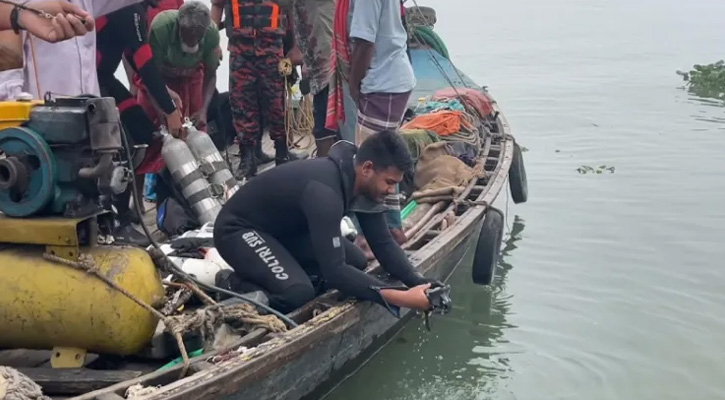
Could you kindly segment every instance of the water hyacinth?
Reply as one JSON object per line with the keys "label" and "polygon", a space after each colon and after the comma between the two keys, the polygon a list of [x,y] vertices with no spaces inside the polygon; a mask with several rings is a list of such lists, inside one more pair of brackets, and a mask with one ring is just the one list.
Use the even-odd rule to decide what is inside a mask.
{"label": "water hyacinth", "polygon": [[694,94],[701,97],[707,97],[725,100],[725,59],[718,62],[706,65],[694,65],[692,70],[688,72],[677,71],[678,75],[682,76],[687,85],[688,90]]}

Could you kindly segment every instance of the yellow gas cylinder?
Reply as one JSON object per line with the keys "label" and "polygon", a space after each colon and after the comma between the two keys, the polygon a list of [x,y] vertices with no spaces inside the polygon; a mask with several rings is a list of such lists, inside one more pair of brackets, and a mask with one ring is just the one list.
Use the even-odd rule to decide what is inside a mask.
{"label": "yellow gas cylinder", "polygon": [[[158,322],[154,316],[131,300],[95,277],[80,270],[43,259],[43,247],[24,246],[0,250],[0,348],[50,349],[56,347],[77,348],[104,354],[128,355],[138,352],[150,341]],[[81,248],[81,252],[91,256],[100,272],[143,301],[153,306],[163,301],[164,291],[159,275],[149,255],[143,249],[111,246],[100,246],[92,248]]]}

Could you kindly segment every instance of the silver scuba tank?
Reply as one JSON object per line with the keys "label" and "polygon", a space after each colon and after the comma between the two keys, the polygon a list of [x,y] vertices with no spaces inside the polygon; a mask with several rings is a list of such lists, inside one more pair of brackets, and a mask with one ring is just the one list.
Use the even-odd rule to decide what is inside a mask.
{"label": "silver scuba tank", "polygon": [[228,168],[227,165],[209,135],[195,128],[191,121],[187,119],[183,125],[188,131],[186,143],[193,154],[203,173],[207,176],[210,183],[223,187],[224,192],[220,199],[224,204],[239,188],[238,183]]}
{"label": "silver scuba tank", "polygon": [[216,196],[221,193],[215,193],[214,187],[217,185],[210,185],[202,173],[194,156],[185,142],[174,137],[163,128],[161,132],[163,136],[162,156],[173,179],[180,187],[183,195],[190,205],[199,220],[199,224],[213,223],[221,209],[221,204]]}

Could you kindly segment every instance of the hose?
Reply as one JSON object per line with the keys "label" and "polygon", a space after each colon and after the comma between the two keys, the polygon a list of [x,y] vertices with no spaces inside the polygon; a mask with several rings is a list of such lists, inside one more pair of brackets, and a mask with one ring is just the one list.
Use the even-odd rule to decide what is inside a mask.
{"label": "hose", "polygon": [[[163,254],[173,272],[186,279],[207,290],[238,298],[241,300],[254,305],[276,316],[286,323],[291,328],[298,327],[297,323],[284,314],[262,303],[238,293],[210,285],[205,284],[188,274],[175,264],[161,249],[157,241],[153,238],[143,220],[143,216],[137,201],[134,201],[134,209],[140,220],[142,229],[152,245],[158,250],[160,254]],[[131,164],[130,165],[132,171],[131,184],[134,199],[138,199],[139,194],[135,183],[136,179],[135,167]],[[130,160],[131,154],[125,130],[121,123],[122,138],[126,156]]]}

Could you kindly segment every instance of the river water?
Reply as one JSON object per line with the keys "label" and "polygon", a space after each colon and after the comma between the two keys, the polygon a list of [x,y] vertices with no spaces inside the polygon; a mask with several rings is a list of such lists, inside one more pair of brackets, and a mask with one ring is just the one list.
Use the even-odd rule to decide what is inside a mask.
{"label": "river water", "polygon": [[[487,85],[506,113],[518,141],[529,150],[525,153],[530,195],[528,204],[508,206],[509,235],[493,292],[470,283],[470,266],[462,266],[453,277],[455,309],[451,314],[434,319],[431,334],[414,320],[364,367],[330,394],[326,400],[373,399],[725,399],[725,261],[725,109],[721,103],[695,98],[684,91],[676,70],[725,58],[725,0],[546,0],[429,0],[421,3],[438,8],[437,31],[448,44],[453,61],[477,82]],[[579,174],[581,166],[614,167],[614,172]]]}

